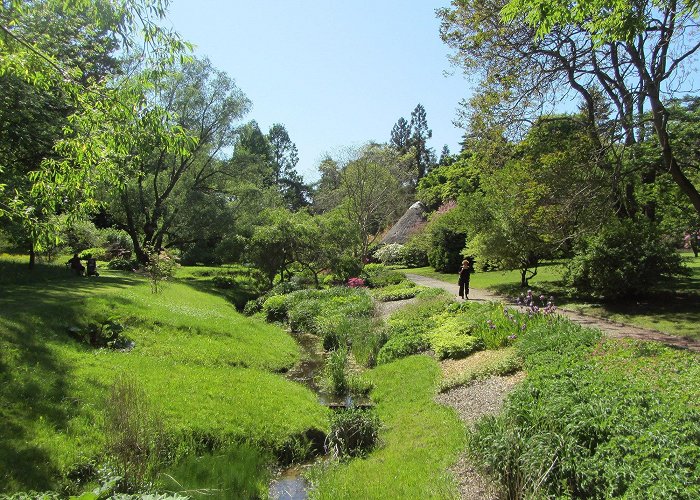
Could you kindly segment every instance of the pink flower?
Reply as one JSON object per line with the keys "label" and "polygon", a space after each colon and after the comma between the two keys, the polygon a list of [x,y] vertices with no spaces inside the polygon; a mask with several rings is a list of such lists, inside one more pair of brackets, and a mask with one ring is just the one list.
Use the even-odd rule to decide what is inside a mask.
{"label": "pink flower", "polygon": [[362,278],[357,277],[353,277],[348,279],[348,284],[347,282],[348,287],[356,288],[357,287],[364,287],[365,285],[365,280]]}

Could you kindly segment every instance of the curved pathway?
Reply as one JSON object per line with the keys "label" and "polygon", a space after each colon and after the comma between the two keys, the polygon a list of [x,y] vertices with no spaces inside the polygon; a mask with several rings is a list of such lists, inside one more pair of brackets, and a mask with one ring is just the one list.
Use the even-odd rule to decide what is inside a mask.
{"label": "curved pathway", "polygon": [[[575,311],[562,308],[557,308],[558,313],[585,327],[598,328],[610,337],[623,338],[630,338],[638,340],[653,340],[674,347],[683,348],[700,353],[700,342],[692,339],[671,335],[658,331],[615,322],[601,318],[582,314]],[[458,285],[414,274],[407,273],[406,276],[417,284],[425,286],[444,289],[456,297],[458,293]],[[486,290],[470,288],[469,300],[501,302],[507,303],[507,299]]]}

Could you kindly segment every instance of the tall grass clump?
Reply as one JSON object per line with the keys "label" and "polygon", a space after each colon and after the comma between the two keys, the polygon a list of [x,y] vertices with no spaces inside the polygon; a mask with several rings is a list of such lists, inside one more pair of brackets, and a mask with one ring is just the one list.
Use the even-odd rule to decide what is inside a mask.
{"label": "tall grass clump", "polygon": [[330,353],[324,368],[324,384],[330,393],[337,396],[343,396],[348,393],[349,387],[347,372],[348,353],[345,348],[340,348]]}
{"label": "tall grass clump", "polygon": [[533,327],[516,345],[525,363],[529,376],[510,396],[501,415],[484,418],[469,435],[468,449],[475,461],[494,474],[508,492],[508,498],[667,498],[690,499],[700,497],[699,469],[700,457],[700,363],[696,354],[674,350],[656,344],[601,339],[600,332],[580,327],[562,319]]}
{"label": "tall grass clump", "polygon": [[375,410],[369,409],[350,408],[345,410],[340,410],[332,414],[330,421],[330,431],[326,439],[325,446],[327,452],[337,459],[351,457],[365,456],[374,448],[378,441],[380,426],[380,420]]}
{"label": "tall grass clump", "polygon": [[270,477],[269,465],[273,459],[270,455],[248,444],[244,443],[230,446],[221,450],[200,455],[193,454],[186,457],[160,475],[160,490],[170,493],[184,494],[193,499],[217,499],[225,500],[233,498],[251,500],[265,497]]}
{"label": "tall grass clump", "polygon": [[151,405],[143,388],[132,378],[121,374],[113,384],[105,405],[105,433],[107,440],[108,463],[114,475],[120,478],[119,489],[124,492],[131,493],[149,489],[165,455],[165,441],[162,421]]}

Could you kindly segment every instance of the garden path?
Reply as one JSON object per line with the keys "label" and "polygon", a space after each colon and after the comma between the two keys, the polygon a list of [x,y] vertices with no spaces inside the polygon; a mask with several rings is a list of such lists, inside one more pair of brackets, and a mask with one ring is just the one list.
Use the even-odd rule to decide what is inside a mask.
{"label": "garden path", "polygon": [[[688,349],[700,353],[700,341],[672,335],[657,331],[611,321],[606,319],[579,313],[575,311],[557,307],[558,312],[584,327],[598,328],[608,336],[618,338],[630,338],[638,340],[651,340],[663,343],[669,346]],[[444,289],[456,296],[458,295],[458,285],[448,283],[428,277],[407,273],[407,277],[419,285]],[[470,288],[469,300],[502,302],[508,303],[507,298],[482,289]]]}
{"label": "garden path", "polygon": [[[455,388],[440,394],[435,398],[436,402],[455,409],[459,417],[468,427],[473,425],[478,419],[487,414],[494,415],[498,413],[507,395],[524,377],[524,373],[520,372],[514,375],[503,377],[495,376],[482,380],[477,381],[472,384]],[[501,498],[498,487],[472,464],[466,453],[462,453],[450,469],[458,484],[460,498],[466,500],[497,500]],[[410,304],[414,303],[418,300],[414,298],[404,300],[376,303],[376,316],[386,319],[395,312]],[[445,368],[445,360],[439,363],[444,374]],[[426,285],[428,286],[441,287],[438,285]],[[481,300],[487,300],[480,295]]]}

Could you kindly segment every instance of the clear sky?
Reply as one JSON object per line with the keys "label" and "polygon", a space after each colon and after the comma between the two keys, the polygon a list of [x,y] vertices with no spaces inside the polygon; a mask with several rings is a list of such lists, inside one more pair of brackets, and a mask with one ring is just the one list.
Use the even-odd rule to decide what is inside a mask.
{"label": "clear sky", "polygon": [[283,123],[299,150],[298,170],[308,182],[317,179],[316,167],[324,153],[369,141],[388,142],[393,124],[402,116],[408,119],[418,102],[424,105],[433,137],[429,144],[439,154],[444,144],[456,153],[463,131],[453,125],[459,101],[469,96],[470,86],[459,69],[452,68],[448,59],[449,50],[439,38],[439,22],[435,16],[435,9],[449,4],[449,0],[172,0],[169,16],[173,26],[184,38],[196,45],[196,54],[209,57],[215,67],[228,73],[253,103],[253,109],[243,120],[255,119],[265,133],[273,123]]}

